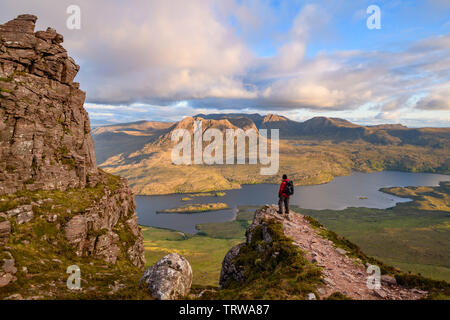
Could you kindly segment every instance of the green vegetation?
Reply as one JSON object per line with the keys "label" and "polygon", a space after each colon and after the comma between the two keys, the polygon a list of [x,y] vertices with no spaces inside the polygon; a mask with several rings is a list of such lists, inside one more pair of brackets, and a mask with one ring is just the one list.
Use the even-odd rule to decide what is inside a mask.
{"label": "green vegetation", "polygon": [[189,197],[222,197],[226,195],[226,193],[224,192],[204,192],[206,193],[201,193],[189,194]]}
{"label": "green vegetation", "polygon": [[245,239],[245,232],[249,225],[250,225],[254,215],[256,208],[250,207],[240,207],[238,212],[237,217],[234,221],[225,222],[221,223],[217,223],[201,224],[196,226],[199,231],[198,235],[202,235],[215,238],[222,239]]}
{"label": "green vegetation", "polygon": [[8,89],[2,88],[0,86],[0,92],[11,93],[12,93],[12,91]]}
{"label": "green vegetation", "polygon": [[233,281],[223,284],[223,289],[216,292],[206,292],[201,298],[206,299],[268,299],[272,300],[279,299],[304,299],[308,293],[315,291],[321,280],[321,272],[319,268],[305,258],[303,252],[296,246],[292,244],[293,240],[284,235],[282,223],[272,220],[264,221],[264,226],[273,241],[269,244],[264,241],[262,230],[263,226],[259,226],[252,230],[251,243],[240,248],[239,254],[234,260],[237,269],[242,271],[244,280],[241,282]]}
{"label": "green vegetation", "polygon": [[[426,187],[396,188],[385,190],[398,196],[404,195],[413,198],[412,202],[400,203],[392,209],[349,208],[341,211],[325,210],[310,210],[293,207],[292,209],[305,215],[322,236],[332,241],[338,247],[347,251],[349,256],[359,259],[363,263],[377,264],[384,274],[394,275],[399,283],[408,287],[431,291],[429,299],[447,299],[450,295],[448,282],[450,281],[450,253],[448,244],[450,240],[449,207],[444,208],[443,204],[449,193],[449,182],[442,182],[439,187],[430,188]],[[196,226],[200,231],[197,235],[184,238],[174,231],[163,231],[172,238],[152,240],[152,248],[145,247],[148,257],[153,257],[150,264],[173,250],[185,250],[194,266],[194,292],[217,286],[222,261],[225,254],[233,245],[244,242],[245,231],[251,222],[255,207],[240,207],[237,219],[231,222],[205,224]],[[263,291],[272,285],[269,279],[254,285],[247,283],[240,292],[237,287],[221,293],[211,292],[203,298],[225,298],[234,299],[233,294],[242,298],[270,298],[263,295]],[[145,234],[146,241],[158,236],[152,231]],[[337,293],[329,299],[346,299],[342,294]],[[273,298],[279,298],[287,292],[280,293],[276,289]],[[155,252],[159,251],[162,246],[165,251],[155,258]],[[255,257],[255,264],[259,265],[259,261]],[[435,210],[442,207],[446,210]],[[194,252],[201,252],[198,256]],[[212,248],[213,244],[218,247]]]}
{"label": "green vegetation", "polygon": [[[450,281],[450,248],[448,244],[450,240],[450,208],[448,204],[450,182],[442,182],[439,187],[419,187],[383,189],[383,191],[400,196],[405,196],[413,198],[413,202],[399,203],[392,209],[349,208],[341,211],[325,210],[310,210],[293,207],[295,211],[314,217],[329,229],[344,237],[343,242],[347,239],[358,245],[365,254],[403,271],[423,275],[432,279]],[[351,248],[345,248],[345,243],[341,243],[345,250],[351,250]],[[391,274],[393,270],[384,270]]]}
{"label": "green vegetation", "polygon": [[206,204],[192,204],[184,205],[179,207],[157,211],[157,213],[196,213],[213,211],[217,211],[229,208],[227,204],[223,203],[210,203]]}
{"label": "green vegetation", "polygon": [[[108,174],[105,184],[99,184],[95,187],[83,189],[72,189],[65,191],[21,191],[14,194],[0,196],[0,213],[22,205],[40,202],[39,206],[33,205],[34,218],[27,223],[18,225],[14,218],[10,219],[12,230],[9,242],[5,246],[0,248],[0,261],[9,257],[8,251],[14,258],[18,270],[16,274],[17,280],[0,290],[0,300],[18,292],[25,298],[48,299],[150,299],[149,294],[143,289],[139,287],[139,279],[143,272],[130,263],[123,247],[115,265],[109,264],[93,257],[77,257],[74,249],[68,242],[61,228],[72,216],[85,212],[94,202],[100,200],[105,193],[105,185],[111,189],[118,188],[118,178]],[[81,291],[72,291],[67,289],[66,283],[68,276],[66,268],[71,265],[78,265],[81,270]],[[131,231],[123,229],[119,236],[121,240],[120,245],[132,236]],[[58,219],[54,222],[48,222],[46,217],[56,215]],[[103,229],[97,232],[97,235],[107,232]]]}
{"label": "green vegetation", "polygon": [[[235,221],[222,223],[217,223],[198,225],[197,228],[202,231],[195,235],[188,235],[175,231],[150,227],[143,227],[145,251],[146,256],[147,266],[152,265],[166,255],[172,252],[176,252],[181,254],[187,258],[191,265],[194,273],[193,286],[204,288],[209,286],[214,287],[218,286],[219,279],[222,261],[229,249],[234,246],[245,241],[245,231],[253,218],[255,208],[251,207],[240,207]],[[228,234],[231,229],[232,233]]]}

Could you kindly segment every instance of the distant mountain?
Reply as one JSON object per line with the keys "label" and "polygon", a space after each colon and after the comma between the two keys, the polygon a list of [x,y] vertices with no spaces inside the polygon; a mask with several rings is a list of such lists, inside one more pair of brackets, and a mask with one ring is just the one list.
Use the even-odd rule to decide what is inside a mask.
{"label": "distant mountain", "polygon": [[194,121],[202,121],[202,129],[215,128],[223,131],[227,129],[253,129],[257,131],[261,129],[280,129],[280,139],[302,139],[329,140],[335,142],[350,142],[360,140],[378,145],[412,145],[439,148],[448,147],[450,139],[450,128],[428,128],[412,129],[399,124],[387,124],[372,126],[366,126],[358,125],[344,119],[324,117],[315,117],[303,122],[293,121],[284,116],[272,114],[264,116],[257,114],[229,113],[231,114],[199,114],[192,117],[187,117],[178,122],[143,121],[113,125],[95,128],[92,132],[95,142],[98,162],[102,163],[111,156],[122,153],[129,154],[139,150],[146,144],[151,143],[159,145],[170,142],[173,130],[184,128],[193,131]]}
{"label": "distant mountain", "polygon": [[109,158],[115,155],[123,153],[130,154],[140,149],[148,143],[154,142],[156,140],[161,136],[167,133],[175,123],[167,122],[143,121],[99,127],[92,130],[92,134],[94,141],[98,164],[105,162]]}
{"label": "distant mountain", "polygon": [[[449,144],[450,138],[450,128],[429,128],[411,129],[405,126],[398,124],[388,124],[372,126],[366,126],[358,125],[344,119],[324,117],[315,117],[304,122],[299,122],[291,120],[284,116],[272,114],[264,116],[257,114],[249,114],[233,113],[231,114],[213,114],[207,115],[199,114],[193,117],[188,117],[174,125],[170,128],[166,125],[165,129],[169,130],[164,134],[168,135],[170,131],[181,126],[192,127],[193,120],[201,120],[204,122],[203,127],[204,130],[211,127],[220,129],[235,128],[239,128],[246,130],[251,128],[258,129],[280,129],[280,139],[309,139],[330,140],[335,142],[339,142],[361,140],[374,144],[385,145],[402,145],[406,144],[436,147],[442,147]],[[128,127],[123,126],[122,132]]]}
{"label": "distant mountain", "polygon": [[315,184],[328,182],[336,176],[349,174],[353,171],[396,170],[412,172],[427,172],[450,173],[450,128],[428,128],[414,129],[399,125],[362,126],[343,119],[324,117],[316,117],[303,122],[294,121],[282,115],[270,114],[266,115],[233,113],[189,116],[178,122],[166,122],[144,121],[95,128],[92,132],[99,166],[110,172],[127,177],[135,193],[140,194],[163,194],[181,192],[201,192],[232,189],[248,183],[278,183],[278,176],[260,176],[259,166],[197,166],[174,166],[171,160],[172,142],[171,138],[174,130],[183,129],[193,132],[195,121],[201,121],[203,131],[213,127],[223,132],[228,129],[254,130],[258,132],[263,129],[280,129],[280,169],[292,177],[297,184]]}

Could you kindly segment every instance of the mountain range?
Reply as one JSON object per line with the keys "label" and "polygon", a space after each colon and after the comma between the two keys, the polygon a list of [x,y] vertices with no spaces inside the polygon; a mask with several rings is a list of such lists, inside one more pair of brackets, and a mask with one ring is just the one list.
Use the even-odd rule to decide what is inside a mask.
{"label": "mountain range", "polygon": [[[266,129],[280,129],[280,154],[281,168],[295,177],[298,184],[322,183],[330,181],[334,176],[348,174],[352,171],[368,171],[390,169],[417,172],[435,172],[448,173],[450,162],[448,150],[450,146],[450,128],[409,128],[400,124],[388,124],[372,126],[358,125],[344,119],[325,117],[316,117],[303,122],[294,121],[282,115],[270,114],[264,116],[256,114],[232,113],[230,114],[200,114],[175,122],[142,121],[94,128],[92,132],[95,145],[98,164],[107,171],[127,177],[135,192],[142,194],[149,194],[208,191],[235,188],[244,183],[275,182],[279,177],[259,177],[256,171],[248,165],[246,169],[211,166],[202,166],[190,167],[198,174],[213,174],[212,186],[207,186],[183,179],[167,190],[155,190],[152,186],[157,179],[172,180],[168,175],[181,174],[182,167],[176,168],[170,163],[171,135],[175,129],[184,129],[193,130],[194,121],[201,121],[203,130],[213,127],[222,131],[229,129],[257,130]],[[306,165],[301,168],[297,166],[304,161]],[[191,180],[199,180],[198,176],[191,176]],[[435,157],[429,157],[432,152]],[[219,182],[215,180],[217,174]]]}

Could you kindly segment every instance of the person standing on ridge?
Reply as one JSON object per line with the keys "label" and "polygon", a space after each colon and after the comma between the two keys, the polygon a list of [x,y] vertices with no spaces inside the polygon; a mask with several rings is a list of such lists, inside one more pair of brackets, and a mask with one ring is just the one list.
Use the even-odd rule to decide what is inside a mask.
{"label": "person standing on ridge", "polygon": [[278,195],[279,195],[279,209],[278,213],[283,215],[283,203],[284,205],[284,209],[285,209],[284,213],[288,215],[289,213],[289,198],[294,192],[294,188],[293,183],[292,181],[288,179],[286,174],[284,174],[282,178],[283,179],[281,184],[280,187]]}

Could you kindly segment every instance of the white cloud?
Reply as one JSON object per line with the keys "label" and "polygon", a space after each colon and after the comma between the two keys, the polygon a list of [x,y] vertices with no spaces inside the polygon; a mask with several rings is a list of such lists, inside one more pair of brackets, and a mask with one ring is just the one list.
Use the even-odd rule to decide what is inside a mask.
{"label": "white cloud", "polygon": [[[259,57],[254,54],[246,41],[247,34],[265,30],[275,17],[271,16],[269,1],[205,0],[173,0],[169,1],[141,0],[122,2],[79,0],[78,4],[82,11],[82,28],[79,32],[65,29],[66,7],[73,2],[69,0],[54,1],[41,0],[38,7],[31,1],[2,0],[1,21],[6,21],[21,13],[33,13],[39,15],[38,26],[43,30],[47,25],[53,26],[66,37],[64,45],[82,67],[77,79],[87,94],[90,114],[118,114],[125,117],[140,113],[139,117],[144,117],[146,110],[159,118],[175,109],[173,116],[198,113],[199,108],[211,110],[284,110],[288,112],[299,109],[322,110],[354,110],[369,103],[375,105],[380,118],[393,117],[400,108],[411,108],[411,98],[420,94],[416,109],[450,110],[450,94],[447,86],[450,76],[450,34],[422,40],[401,51],[349,51],[321,52],[315,56],[307,56],[308,45],[328,32],[333,16],[320,3],[305,5],[295,16],[290,29],[279,37],[278,53],[271,57]],[[174,106],[180,101],[190,101],[188,106]],[[230,23],[230,16],[237,21],[239,28]],[[267,41],[274,41],[274,34],[258,36],[267,36]],[[429,0],[436,4],[440,1]]]}
{"label": "white cloud", "polygon": [[416,107],[420,109],[437,110],[446,110],[450,111],[450,82],[449,82],[441,86],[435,88],[426,96],[421,99],[417,102]]}

